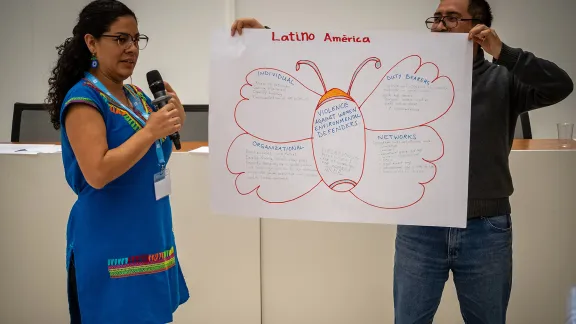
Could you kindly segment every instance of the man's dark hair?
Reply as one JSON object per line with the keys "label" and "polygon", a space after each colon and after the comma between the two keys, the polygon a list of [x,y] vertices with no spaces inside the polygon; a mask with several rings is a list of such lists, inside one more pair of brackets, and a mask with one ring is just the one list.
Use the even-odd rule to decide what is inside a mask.
{"label": "man's dark hair", "polygon": [[471,16],[476,19],[479,19],[481,23],[487,26],[487,27],[491,27],[493,19],[492,11],[490,6],[486,0],[469,0],[468,11]]}

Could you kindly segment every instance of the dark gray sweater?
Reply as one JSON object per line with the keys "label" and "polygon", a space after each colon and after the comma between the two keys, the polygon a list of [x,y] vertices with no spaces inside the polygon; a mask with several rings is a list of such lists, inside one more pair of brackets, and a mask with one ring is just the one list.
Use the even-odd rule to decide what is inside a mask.
{"label": "dark gray sweater", "polygon": [[508,160],[514,137],[514,131],[520,113],[555,104],[566,98],[573,90],[573,82],[566,72],[553,63],[537,57],[529,52],[503,44],[502,52],[499,58],[491,63],[486,60],[482,49],[477,53],[473,65],[470,147],[469,194],[468,218],[503,215],[511,212],[509,197],[513,192],[513,186]]}

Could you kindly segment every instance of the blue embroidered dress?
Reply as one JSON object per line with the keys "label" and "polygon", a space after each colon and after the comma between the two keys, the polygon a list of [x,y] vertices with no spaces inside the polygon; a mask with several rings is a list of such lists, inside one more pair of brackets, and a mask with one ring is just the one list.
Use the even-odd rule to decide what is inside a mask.
{"label": "blue embroidered dress", "polygon": [[[78,197],[71,210],[67,231],[67,270],[73,253],[79,304],[83,324],[160,324],[172,322],[172,313],[182,304],[188,300],[189,293],[179,264],[173,229],[169,195],[156,201],[154,186],[154,175],[160,171],[158,156],[154,144],[142,159],[123,175],[98,190],[88,184],[81,171],[67,137],[63,116],[69,106],[74,103],[88,104],[99,111],[105,123],[109,150],[118,147],[144,126],[142,122],[132,117],[125,107],[85,78],[78,82],[68,93],[61,110],[61,129],[62,155],[66,180]],[[137,86],[125,85],[124,89],[128,97],[139,100],[147,113],[152,110],[151,100]],[[161,145],[164,158],[168,163],[172,150],[172,141],[167,137]]]}

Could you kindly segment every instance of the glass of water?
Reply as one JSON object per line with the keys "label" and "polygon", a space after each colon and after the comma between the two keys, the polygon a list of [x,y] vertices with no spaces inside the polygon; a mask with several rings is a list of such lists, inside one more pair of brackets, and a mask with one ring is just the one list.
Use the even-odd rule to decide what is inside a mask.
{"label": "glass of water", "polygon": [[565,148],[571,147],[571,146],[573,139],[574,124],[572,123],[558,123],[557,126],[558,134],[558,138],[562,147]]}

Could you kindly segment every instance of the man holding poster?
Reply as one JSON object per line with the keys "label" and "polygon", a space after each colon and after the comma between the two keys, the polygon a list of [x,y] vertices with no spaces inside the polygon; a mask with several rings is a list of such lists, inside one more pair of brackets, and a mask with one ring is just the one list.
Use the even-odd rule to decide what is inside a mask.
{"label": "man holding poster", "polygon": [[[465,33],[473,44],[472,100],[470,134],[467,221],[465,228],[438,226],[422,226],[398,225],[394,272],[395,321],[399,324],[432,322],[440,302],[445,282],[452,270],[463,317],[467,323],[499,324],[505,322],[512,281],[512,239],[511,210],[509,198],[514,190],[508,163],[516,122],[520,114],[535,109],[555,104],[565,99],[573,90],[573,82],[566,72],[551,62],[537,57],[533,53],[504,44],[492,27],[492,14],[489,4],[484,0],[441,0],[432,18],[426,19],[426,26],[433,32]],[[259,21],[250,18],[236,20],[231,27],[231,35],[242,34],[242,28],[265,28]],[[484,56],[485,51],[495,59],[491,63]],[[445,51],[446,55],[452,55],[452,51]]]}

